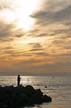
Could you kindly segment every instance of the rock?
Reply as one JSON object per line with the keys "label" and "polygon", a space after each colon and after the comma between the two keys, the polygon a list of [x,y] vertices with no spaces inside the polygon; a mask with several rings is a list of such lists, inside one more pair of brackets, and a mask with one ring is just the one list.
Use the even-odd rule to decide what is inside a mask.
{"label": "rock", "polygon": [[0,108],[18,108],[26,106],[32,106],[36,104],[40,104],[44,102],[51,102],[52,100],[53,99],[49,96],[45,95],[43,95],[43,92],[39,89],[35,89],[30,85],[25,86],[27,87],[23,87],[22,85],[18,87],[9,86],[1,87],[0,88]]}
{"label": "rock", "polygon": [[43,95],[42,100],[43,98],[43,102],[51,102],[52,100],[53,99],[49,96],[45,95]]}

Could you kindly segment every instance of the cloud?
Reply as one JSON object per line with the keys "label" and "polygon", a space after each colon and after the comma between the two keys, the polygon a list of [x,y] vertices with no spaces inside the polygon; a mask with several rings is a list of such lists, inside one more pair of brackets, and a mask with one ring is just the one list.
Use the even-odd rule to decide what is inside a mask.
{"label": "cloud", "polygon": [[58,22],[62,22],[67,20],[67,21],[71,19],[71,13],[70,15],[71,9],[71,5],[67,5],[69,6],[65,7],[58,11],[50,11],[46,10],[48,11],[44,10],[40,11],[35,13],[35,14],[32,15],[32,17],[36,18],[37,22],[38,23],[44,25],[45,23],[45,25],[54,23]]}
{"label": "cloud", "polygon": [[39,52],[35,52],[33,53],[37,56],[44,56],[42,57],[47,56],[48,56],[50,55],[46,52],[43,51]]}
{"label": "cloud", "polygon": [[[12,24],[7,25],[9,24],[4,24],[4,23],[0,21],[0,40],[5,40],[6,39],[7,41],[7,37],[11,37],[10,36],[12,33],[12,29],[14,28]],[[8,38],[8,39],[9,39],[10,38]]]}
{"label": "cloud", "polygon": [[12,41],[15,37],[19,38],[23,36],[24,36],[24,31],[20,29],[17,29],[15,25],[16,24],[5,24],[2,20],[2,23],[0,20],[0,41]]}
{"label": "cloud", "polygon": [[54,31],[53,36],[56,35],[64,34],[66,36],[71,34],[71,29],[66,29],[68,28],[62,29],[63,28],[55,30],[54,29],[53,33]]}
{"label": "cloud", "polygon": [[50,0],[45,0],[45,2],[44,9],[50,11],[51,11],[53,12],[58,11],[64,8],[69,5],[70,5],[71,1],[70,0],[66,1],[68,0],[52,0],[54,1]]}
{"label": "cloud", "polygon": [[38,43],[29,43],[31,44],[28,44],[31,48],[30,52],[31,51],[42,51],[43,49],[43,47]]}
{"label": "cloud", "polygon": [[39,37],[43,37],[48,35],[48,33],[44,32],[46,33],[42,32],[44,33],[39,33],[35,36]]}
{"label": "cloud", "polygon": [[[35,20],[35,24],[33,26],[33,30],[29,31],[25,33],[24,32],[22,29],[18,29],[15,22],[8,23],[8,22],[3,19],[5,18],[1,16],[1,13],[7,10],[12,11],[12,13],[15,6],[15,4],[13,4],[12,0],[0,0],[0,44],[0,64],[4,64],[3,67],[0,66],[0,69],[4,70],[7,69],[6,72],[12,71],[17,73],[18,72],[21,70],[22,72],[29,73],[28,71],[33,74],[33,73],[36,74],[36,72],[41,73],[43,72],[43,74],[49,72],[56,71],[54,72],[61,71],[69,71],[70,73],[71,67],[70,69],[71,59],[71,0],[64,2],[66,1],[64,0],[44,0],[43,6],[30,16],[31,18],[32,16]],[[10,67],[9,70],[7,68],[10,63]],[[68,2],[66,5],[66,2],[68,1]],[[6,64],[8,65],[4,66]],[[17,2],[16,0],[15,2]],[[11,3],[12,1],[12,5]]]}
{"label": "cloud", "polygon": [[5,9],[9,9],[13,10],[13,8],[14,8],[16,4],[15,5],[16,2],[13,3],[12,0],[0,0],[0,11],[4,10]]}
{"label": "cloud", "polygon": [[16,18],[15,14],[16,2],[18,1],[13,2],[12,0],[6,0],[8,1],[4,0],[0,0],[0,41],[11,41],[15,38],[13,37],[17,37],[18,38],[23,36],[24,35],[24,31],[22,29],[18,29],[16,24],[16,20],[15,16]]}
{"label": "cloud", "polygon": [[62,9],[62,10],[55,13],[55,15],[53,15],[54,22],[55,21],[68,20],[70,20],[71,18],[71,13],[70,15],[71,10],[71,6],[67,6],[66,8]]}

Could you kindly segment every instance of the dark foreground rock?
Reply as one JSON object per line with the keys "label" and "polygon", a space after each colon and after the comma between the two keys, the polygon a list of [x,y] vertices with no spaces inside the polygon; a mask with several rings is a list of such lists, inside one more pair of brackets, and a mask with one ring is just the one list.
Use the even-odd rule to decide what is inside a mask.
{"label": "dark foreground rock", "polygon": [[19,108],[23,106],[23,107],[26,106],[32,106],[36,104],[42,104],[44,102],[51,102],[52,100],[53,99],[49,96],[45,95],[44,96],[41,90],[39,89],[34,89],[32,86],[28,85],[25,87],[21,86],[17,87],[10,86],[0,87],[0,108]]}

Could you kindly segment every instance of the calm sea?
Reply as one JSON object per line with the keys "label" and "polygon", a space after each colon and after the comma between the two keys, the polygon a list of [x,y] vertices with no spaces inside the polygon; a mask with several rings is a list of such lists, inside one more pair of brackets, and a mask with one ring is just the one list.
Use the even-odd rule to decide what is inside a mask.
{"label": "calm sea", "polygon": [[[43,92],[43,93],[48,95],[52,97],[52,102],[50,103],[45,103],[41,105],[37,105],[34,107],[29,107],[32,108],[71,108],[71,76],[21,76],[21,84],[25,86],[29,84],[30,84],[36,88],[40,88]],[[7,85],[12,85],[16,86],[16,76],[0,76],[0,85],[4,86]],[[28,108],[27,106],[26,108]]]}

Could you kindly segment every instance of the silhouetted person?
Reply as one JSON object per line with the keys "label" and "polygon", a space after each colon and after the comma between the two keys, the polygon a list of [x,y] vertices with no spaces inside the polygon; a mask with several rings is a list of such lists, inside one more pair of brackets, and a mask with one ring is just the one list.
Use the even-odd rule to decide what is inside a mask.
{"label": "silhouetted person", "polygon": [[17,77],[17,86],[20,86],[20,81],[21,79],[19,74]]}

